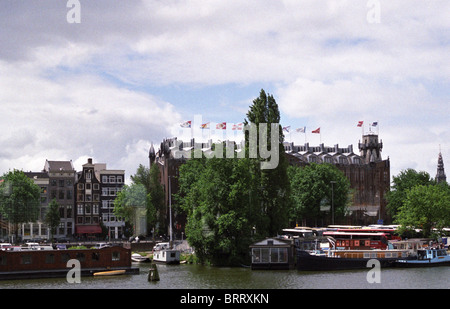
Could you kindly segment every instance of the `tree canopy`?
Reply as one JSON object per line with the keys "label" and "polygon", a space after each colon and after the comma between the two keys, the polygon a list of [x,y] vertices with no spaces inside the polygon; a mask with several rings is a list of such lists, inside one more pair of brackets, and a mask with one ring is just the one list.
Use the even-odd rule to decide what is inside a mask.
{"label": "tree canopy", "polygon": [[[350,200],[350,182],[341,171],[331,164],[320,164],[312,163],[302,167],[289,166],[289,173],[291,181],[291,189],[292,209],[290,213],[290,219],[296,223],[303,222],[307,225],[323,225],[327,221],[329,225],[336,219],[343,218],[348,204]],[[327,211],[321,210],[321,206],[326,206],[331,209]]]}
{"label": "tree canopy", "polygon": [[3,182],[0,183],[0,212],[4,219],[15,225],[16,229],[20,223],[35,222],[38,218],[40,201],[40,188],[31,179],[27,177],[23,171],[15,170],[14,171],[10,171],[2,176]]}
{"label": "tree canopy", "polygon": [[415,186],[406,192],[406,198],[404,202],[400,207],[396,217],[396,223],[401,224],[401,232],[410,229],[421,229],[424,237],[434,237],[434,231],[439,232],[445,227],[450,226],[450,187],[446,184],[439,184],[435,185],[419,185]]}

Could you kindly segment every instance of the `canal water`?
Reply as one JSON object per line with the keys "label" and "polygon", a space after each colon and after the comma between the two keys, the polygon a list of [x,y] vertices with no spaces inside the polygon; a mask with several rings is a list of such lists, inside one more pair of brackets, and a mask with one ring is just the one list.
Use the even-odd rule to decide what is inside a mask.
{"label": "canal water", "polygon": [[295,270],[279,271],[257,271],[246,268],[213,267],[187,264],[177,265],[158,265],[160,282],[148,282],[149,264],[139,264],[140,270],[139,275],[123,275],[107,277],[81,277],[81,283],[68,283],[65,278],[0,281],[0,289],[149,289],[224,289],[228,290],[235,289],[282,289],[450,289],[450,267],[443,267],[406,269],[389,268],[380,270],[379,283],[368,283],[368,274],[371,269],[351,271],[304,272]]}

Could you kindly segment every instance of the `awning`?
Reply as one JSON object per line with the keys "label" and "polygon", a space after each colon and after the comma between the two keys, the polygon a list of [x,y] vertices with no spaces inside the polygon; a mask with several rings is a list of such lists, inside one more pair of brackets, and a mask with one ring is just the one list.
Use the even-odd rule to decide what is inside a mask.
{"label": "awning", "polygon": [[79,234],[93,234],[102,233],[102,230],[100,226],[98,225],[85,225],[83,226],[76,226],[76,233]]}

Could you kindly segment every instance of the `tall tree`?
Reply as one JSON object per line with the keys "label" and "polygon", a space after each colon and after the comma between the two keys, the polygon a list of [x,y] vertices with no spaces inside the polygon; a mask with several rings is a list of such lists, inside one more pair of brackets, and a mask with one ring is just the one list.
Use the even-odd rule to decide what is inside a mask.
{"label": "tall tree", "polygon": [[34,222],[38,219],[40,196],[40,188],[29,178],[25,175],[23,171],[15,170],[4,174],[2,177],[3,181],[0,185],[0,212],[4,219],[8,221],[14,225],[16,238],[17,240],[19,225],[23,223]]}
{"label": "tall tree", "polygon": [[213,159],[192,159],[180,167],[178,204],[187,214],[186,236],[190,245],[194,247],[200,262],[209,262],[216,265],[237,265],[248,262],[248,246],[252,243],[254,227],[261,218],[259,210],[251,207],[259,204],[252,202],[251,187],[255,185],[253,176],[249,171],[250,159],[239,159],[241,160],[212,158]]}
{"label": "tall tree", "polygon": [[50,236],[51,240],[56,233],[56,230],[60,223],[60,215],[59,210],[60,206],[54,198],[49,204],[47,213],[46,213],[44,221],[48,225],[50,229],[51,237]]}
{"label": "tall tree", "polygon": [[160,183],[160,172],[158,167],[155,163],[150,167],[149,176],[148,198],[147,209],[147,218],[149,226],[155,227],[155,234],[163,234],[167,231],[166,220],[166,210],[164,198],[164,191],[162,186]]}
{"label": "tall tree", "polygon": [[[261,155],[265,145],[271,150],[271,156],[277,156],[278,165],[274,168],[264,169],[261,166],[254,171],[259,182],[258,195],[258,199],[261,206],[261,212],[265,218],[256,228],[257,232],[265,236],[271,236],[275,235],[288,225],[288,213],[290,198],[290,188],[288,175],[287,173],[288,163],[284,154],[284,149],[283,145],[284,137],[280,123],[280,113],[276,102],[272,95],[267,95],[262,88],[259,96],[254,100],[247,114],[247,119],[243,122],[247,125],[254,124],[257,130],[258,146],[258,155],[257,160],[261,162],[264,161],[273,160],[274,158],[265,158]],[[251,140],[252,136],[246,131],[246,151],[250,154]],[[267,129],[267,135],[261,134],[261,130]],[[276,140],[272,140],[272,136],[278,136]],[[276,130],[276,132],[271,131]]]}

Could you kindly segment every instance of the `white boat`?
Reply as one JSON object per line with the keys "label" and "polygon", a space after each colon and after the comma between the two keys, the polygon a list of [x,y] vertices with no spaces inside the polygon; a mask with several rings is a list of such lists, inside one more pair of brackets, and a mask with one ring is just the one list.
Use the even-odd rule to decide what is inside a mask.
{"label": "white boat", "polygon": [[132,262],[136,262],[140,263],[145,262],[150,262],[150,258],[143,256],[137,253],[133,253],[131,257]]}
{"label": "white boat", "polygon": [[424,248],[426,249],[418,249],[417,254],[414,258],[408,259],[400,259],[395,262],[395,267],[419,267],[442,266],[450,266],[450,257],[447,253],[445,249]]}
{"label": "white boat", "polygon": [[168,264],[179,264],[180,262],[180,251],[169,247],[167,248],[163,248],[154,250],[153,255],[153,261],[156,262]]}

